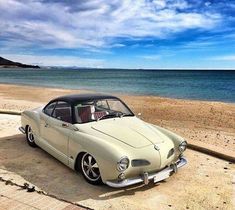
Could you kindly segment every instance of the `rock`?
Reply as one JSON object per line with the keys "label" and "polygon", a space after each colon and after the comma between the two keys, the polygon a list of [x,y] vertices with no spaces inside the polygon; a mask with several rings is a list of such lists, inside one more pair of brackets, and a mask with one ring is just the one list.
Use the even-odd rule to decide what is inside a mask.
{"label": "rock", "polygon": [[23,64],[18,62],[14,62],[6,59],[2,57],[0,57],[0,67],[7,68],[16,68],[14,67],[23,68],[40,68],[39,66]]}
{"label": "rock", "polygon": [[34,192],[35,190],[35,186],[31,186],[33,187],[28,187],[27,190],[27,192]]}

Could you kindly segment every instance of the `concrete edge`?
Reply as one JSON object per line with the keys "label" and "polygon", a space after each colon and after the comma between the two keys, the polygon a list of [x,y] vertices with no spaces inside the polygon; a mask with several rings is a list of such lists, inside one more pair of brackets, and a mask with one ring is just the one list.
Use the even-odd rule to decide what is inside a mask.
{"label": "concrete edge", "polygon": [[21,115],[22,112],[18,111],[8,110],[0,109],[0,114],[4,114],[17,115]]}
{"label": "concrete edge", "polygon": [[[59,201],[74,205],[75,206],[82,208],[82,209],[93,210],[92,208],[88,207],[85,206],[78,203],[74,202],[64,199],[52,194],[46,192],[41,190],[37,189],[38,188],[34,185],[30,183],[26,182],[23,185],[19,184],[15,183],[17,182],[12,181],[12,179],[5,179],[2,177],[0,177],[0,182],[2,182],[6,184],[4,185],[15,186],[20,188],[20,190],[24,190],[28,192],[32,193],[34,192],[39,194],[45,196],[55,199]],[[35,188],[36,187],[36,190]]]}
{"label": "concrete edge", "polygon": [[[226,154],[215,151],[208,148],[199,146],[191,143],[188,143],[188,148],[205,154],[216,157],[217,158],[221,159],[235,163],[235,156],[231,156]],[[21,115],[22,112],[19,111],[7,110],[0,109],[0,114],[6,114],[17,115]]]}
{"label": "concrete edge", "polygon": [[235,163],[235,157],[233,156],[232,156],[222,153],[212,150],[208,148],[202,147],[194,144],[188,143],[188,147],[189,149],[197,151],[211,156],[221,159],[234,163]]}

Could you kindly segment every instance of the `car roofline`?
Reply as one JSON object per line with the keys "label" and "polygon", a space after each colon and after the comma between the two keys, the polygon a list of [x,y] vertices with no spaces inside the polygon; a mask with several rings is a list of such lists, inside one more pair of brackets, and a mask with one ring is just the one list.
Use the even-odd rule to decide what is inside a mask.
{"label": "car roofline", "polygon": [[121,100],[118,97],[110,95],[102,94],[74,94],[70,95],[66,95],[58,97],[50,101],[49,103],[56,101],[63,101],[67,102],[72,105],[75,103],[80,102],[91,100],[108,99],[116,99]]}

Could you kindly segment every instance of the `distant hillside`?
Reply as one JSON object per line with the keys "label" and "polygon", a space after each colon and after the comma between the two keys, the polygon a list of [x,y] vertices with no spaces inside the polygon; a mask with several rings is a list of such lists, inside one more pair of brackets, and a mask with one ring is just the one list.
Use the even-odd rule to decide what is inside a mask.
{"label": "distant hillside", "polygon": [[0,67],[7,68],[12,68],[16,67],[21,68],[40,68],[39,66],[23,64],[18,62],[14,62],[1,57],[0,58]]}

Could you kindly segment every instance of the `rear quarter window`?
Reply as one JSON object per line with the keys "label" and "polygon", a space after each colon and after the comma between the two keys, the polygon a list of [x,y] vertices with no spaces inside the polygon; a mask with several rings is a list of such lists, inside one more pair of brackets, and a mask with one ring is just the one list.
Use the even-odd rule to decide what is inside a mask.
{"label": "rear quarter window", "polygon": [[53,102],[49,104],[44,108],[44,113],[50,116],[51,116],[52,113],[55,107],[56,103],[57,102]]}
{"label": "rear quarter window", "polygon": [[52,116],[53,117],[57,119],[65,122],[72,123],[72,113],[70,104],[66,103],[68,102],[58,101],[55,108],[54,109]]}

